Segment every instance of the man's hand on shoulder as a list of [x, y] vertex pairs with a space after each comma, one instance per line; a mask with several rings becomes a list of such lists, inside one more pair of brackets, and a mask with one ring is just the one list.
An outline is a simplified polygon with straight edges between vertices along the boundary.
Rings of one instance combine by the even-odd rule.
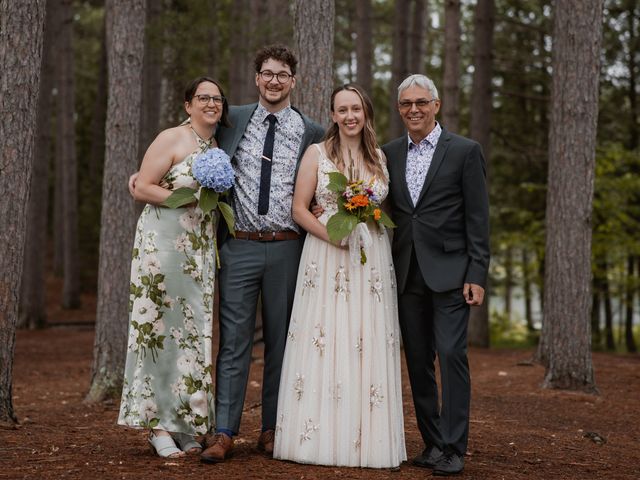
[[465, 299], [466, 303], [472, 306], [478, 306], [482, 305], [484, 298], [485, 291], [484, 288], [476, 284], [470, 283], [465, 283], [463, 287], [463, 295]]

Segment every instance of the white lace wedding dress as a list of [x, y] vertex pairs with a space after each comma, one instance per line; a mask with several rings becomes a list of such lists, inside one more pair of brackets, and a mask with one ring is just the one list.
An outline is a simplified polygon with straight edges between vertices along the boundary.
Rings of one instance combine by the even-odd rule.
[[[312, 464], [384, 468], [398, 466], [406, 457], [402, 406], [400, 340], [397, 309], [395, 279], [388, 234], [372, 224], [368, 226], [374, 243], [367, 250], [367, 262], [363, 265], [350, 263], [348, 251], [334, 246], [311, 235], [307, 235], [301, 259], [280, 384], [274, 454], [274, 458]], [[326, 189], [329, 179], [327, 173], [337, 169], [321, 150], [315, 199], [325, 210], [319, 221], [325, 223], [337, 211], [336, 194]], [[374, 189], [386, 197], [389, 183], [378, 179]]]

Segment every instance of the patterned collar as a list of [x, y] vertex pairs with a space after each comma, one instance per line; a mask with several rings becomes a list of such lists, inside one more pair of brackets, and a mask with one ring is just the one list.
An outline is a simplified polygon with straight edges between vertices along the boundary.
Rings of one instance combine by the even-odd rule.
[[[276, 117], [278, 125], [282, 125], [286, 123], [293, 110], [292, 109], [291, 105], [287, 105], [287, 106], [277, 112], [272, 114]], [[258, 101], [258, 105], [254, 113], [255, 118], [261, 123], [264, 123], [267, 117], [271, 113]]]
[[415, 147], [418, 147], [422, 145], [426, 146], [428, 144], [435, 148], [437, 145], [440, 136], [442, 132], [442, 129], [438, 121], [435, 126], [430, 133], [417, 144], [412, 141], [411, 137], [407, 133], [408, 145], [409, 150]]

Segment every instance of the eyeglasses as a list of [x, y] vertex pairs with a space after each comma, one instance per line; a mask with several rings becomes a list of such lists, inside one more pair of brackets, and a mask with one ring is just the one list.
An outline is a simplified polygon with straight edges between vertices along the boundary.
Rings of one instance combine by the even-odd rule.
[[288, 82], [293, 75], [283, 71], [278, 73], [277, 74], [269, 70], [266, 70], [259, 72], [259, 74], [264, 82], [270, 82], [276, 76], [277, 82], [282, 84]]
[[212, 96], [204, 94], [202, 95], [196, 95], [194, 96], [198, 101], [200, 105], [205, 106], [203, 105], [208, 105], [211, 100], [214, 104], [219, 106], [224, 104], [225, 98], [222, 96]]
[[423, 99], [419, 99], [415, 101], [400, 101], [398, 104], [400, 109], [404, 110], [408, 110], [412, 108], [412, 105], [415, 105], [419, 109], [424, 108], [432, 102], [434, 102], [438, 100], [439, 99], [429, 99], [431, 100]]

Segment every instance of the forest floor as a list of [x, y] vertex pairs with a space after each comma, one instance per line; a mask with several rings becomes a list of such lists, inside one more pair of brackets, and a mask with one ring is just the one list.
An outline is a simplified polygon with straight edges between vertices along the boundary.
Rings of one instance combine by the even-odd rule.
[[[398, 470], [384, 470], [309, 466], [269, 459], [255, 449], [260, 427], [260, 401], [262, 344], [256, 345], [240, 434], [237, 438], [235, 455], [224, 464], [208, 465], [191, 456], [182, 460], [163, 460], [153, 455], [147, 447], [145, 433], [116, 426], [118, 402], [96, 405], [82, 403], [89, 387], [94, 334], [95, 298], [84, 296], [82, 310], [70, 312], [51, 307], [49, 314], [50, 327], [44, 331], [17, 331], [14, 371], [14, 405], [20, 424], [17, 429], [0, 429], [0, 479], [208, 479], [388, 479], [395, 480], [431, 477], [431, 471], [404, 462]], [[599, 396], [540, 389], [545, 369], [530, 363], [531, 350], [491, 350], [471, 349], [472, 397], [470, 436], [463, 479], [640, 479], [640, 356], [595, 353], [594, 364]], [[423, 447], [416, 425], [406, 370], [403, 364], [404, 405], [407, 451], [409, 459], [420, 453]]]

